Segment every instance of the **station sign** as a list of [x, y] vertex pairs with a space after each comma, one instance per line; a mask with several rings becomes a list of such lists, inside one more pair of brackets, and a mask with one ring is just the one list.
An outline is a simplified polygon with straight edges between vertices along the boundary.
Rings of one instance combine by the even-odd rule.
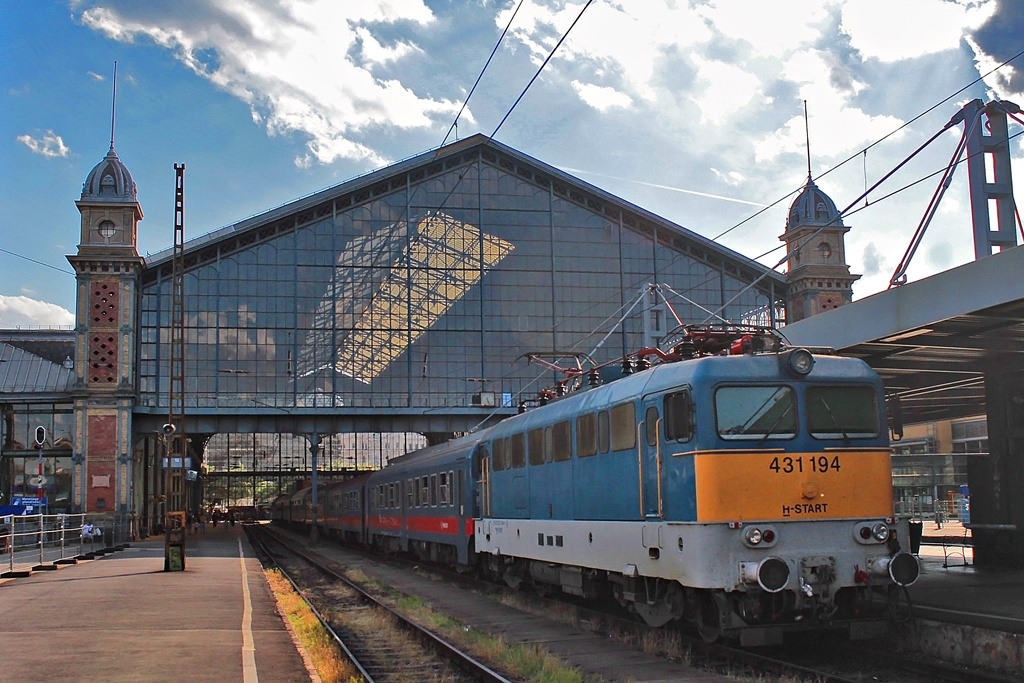
[[11, 505], [19, 506], [23, 506], [27, 508], [31, 508], [37, 506], [46, 506], [48, 503], [46, 496], [41, 499], [35, 496], [12, 496], [11, 501]]

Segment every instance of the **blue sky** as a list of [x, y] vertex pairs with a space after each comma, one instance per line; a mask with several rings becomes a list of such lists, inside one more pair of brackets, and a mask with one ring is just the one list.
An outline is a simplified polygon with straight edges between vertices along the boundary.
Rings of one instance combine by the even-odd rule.
[[[145, 218], [139, 228], [139, 253], [157, 253], [173, 243], [174, 163], [185, 163], [185, 238], [197, 236], [441, 144], [475, 79], [520, 1], [399, 0], [351, 3], [330, 0], [113, 2], [0, 0], [0, 267], [0, 327], [73, 324], [75, 282], [65, 255], [76, 253], [80, 219], [75, 205], [86, 177], [109, 149], [112, 65], [118, 61], [115, 149], [134, 177]], [[841, 209], [932, 135], [969, 99], [1008, 99], [1024, 105], [1024, 56], [946, 100], [1024, 49], [1024, 4], [1007, 0], [718, 0], [618, 2], [595, 0], [496, 135], [496, 139], [770, 266], [779, 262], [788, 200], [757, 213], [803, 185], [808, 174], [802, 103], [808, 101], [813, 175]], [[949, 132], [872, 196], [871, 206], [847, 217], [847, 261], [862, 278], [854, 287], [855, 299], [883, 290], [907, 247], [937, 182], [928, 180], [883, 201], [881, 197], [945, 166], [959, 137]], [[585, 2], [525, 0], [459, 121], [458, 137], [492, 133]], [[959, 171], [912, 264], [912, 281], [973, 259], [965, 172]], [[1024, 179], [1024, 150], [1018, 137], [1011, 146], [1016, 176]]]

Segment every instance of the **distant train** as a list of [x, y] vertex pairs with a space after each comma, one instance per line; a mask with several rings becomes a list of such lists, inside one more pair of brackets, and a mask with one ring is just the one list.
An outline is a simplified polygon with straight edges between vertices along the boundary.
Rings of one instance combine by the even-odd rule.
[[[890, 456], [883, 387], [879, 376], [860, 360], [787, 347], [768, 329], [688, 327], [670, 353], [648, 348], [625, 361], [619, 379], [602, 382], [602, 368], [573, 372], [541, 398], [540, 406], [465, 437], [398, 457], [379, 471], [319, 488], [317, 516], [321, 534], [483, 572], [514, 587], [524, 584], [590, 598], [612, 597], [656, 627], [677, 619], [691, 621], [708, 641], [724, 636], [751, 646], [780, 642], [786, 631], [844, 629], [854, 638], [878, 635], [885, 627], [887, 610], [920, 575], [918, 559], [907, 551], [908, 524], [893, 515]], [[275, 501], [274, 520], [306, 525], [311, 524], [311, 488]]]

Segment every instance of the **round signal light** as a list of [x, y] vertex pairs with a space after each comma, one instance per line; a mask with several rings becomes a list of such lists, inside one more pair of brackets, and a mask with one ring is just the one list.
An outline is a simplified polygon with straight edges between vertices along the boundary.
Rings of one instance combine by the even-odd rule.
[[773, 529], [767, 529], [762, 533], [762, 537], [765, 543], [771, 543], [775, 541], [776, 535]]
[[889, 537], [889, 529], [887, 525], [883, 523], [879, 523], [873, 526], [871, 533], [873, 537], [880, 542], [886, 541]]
[[859, 536], [865, 541], [869, 540], [872, 536], [872, 530], [867, 526], [863, 526], [859, 528]]
[[748, 528], [745, 532], [744, 536], [747, 542], [751, 545], [757, 545], [761, 543], [762, 539], [762, 534], [760, 530], [756, 528]]

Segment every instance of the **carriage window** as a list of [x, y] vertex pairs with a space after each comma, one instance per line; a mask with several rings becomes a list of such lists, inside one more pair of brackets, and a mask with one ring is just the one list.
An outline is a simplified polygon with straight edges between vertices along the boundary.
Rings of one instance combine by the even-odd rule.
[[666, 440], [674, 441], [687, 441], [693, 437], [693, 413], [689, 392], [679, 392], [666, 395], [664, 399], [664, 419]]
[[815, 386], [808, 388], [806, 397], [808, 425], [812, 436], [825, 439], [838, 438], [869, 438], [878, 436], [880, 431], [876, 392], [871, 386]]
[[576, 449], [578, 457], [588, 457], [597, 454], [597, 423], [596, 414], [590, 413], [578, 417], [576, 423]]
[[598, 414], [598, 450], [602, 453], [608, 453], [610, 446], [610, 428], [608, 411], [600, 411]]
[[439, 476], [439, 505], [444, 506], [449, 505], [448, 496], [448, 478], [446, 472], [441, 472]]
[[529, 444], [528, 453], [530, 466], [541, 465], [546, 462], [544, 451], [544, 431], [541, 427], [537, 429], [530, 430], [528, 434]]
[[659, 415], [656, 407], [651, 406], [646, 409], [645, 416], [645, 431], [646, 441], [649, 446], [653, 446], [657, 445], [658, 439], [658, 423]]
[[412, 479], [407, 480], [407, 493], [408, 507], [410, 508], [414, 507], [414, 484]]
[[634, 405], [630, 403], [624, 403], [612, 408], [610, 414], [611, 450], [616, 451], [636, 448], [636, 433], [637, 425]]
[[436, 506], [438, 503], [438, 483], [437, 474], [430, 475], [430, 502], [431, 506]]
[[430, 505], [429, 480], [428, 476], [424, 476], [421, 480], [421, 506], [425, 507]]
[[506, 452], [511, 452], [511, 468], [520, 468], [524, 467], [526, 462], [525, 445], [525, 440], [523, 434], [519, 433], [506, 440]]
[[500, 471], [508, 468], [508, 462], [504, 447], [505, 445], [505, 440], [501, 439], [497, 439], [493, 442], [492, 453], [492, 471]]
[[721, 387], [715, 393], [715, 407], [718, 432], [723, 439], [782, 439], [796, 436], [797, 420], [794, 391], [786, 386], [748, 386], [744, 387]]

